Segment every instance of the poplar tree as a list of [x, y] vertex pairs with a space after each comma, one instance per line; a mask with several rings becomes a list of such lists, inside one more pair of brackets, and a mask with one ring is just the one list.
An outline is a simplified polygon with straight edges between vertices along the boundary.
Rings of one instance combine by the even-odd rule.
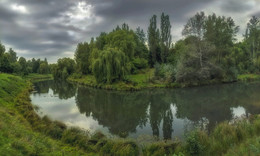
[[172, 38], [171, 33], [171, 26], [170, 22], [169, 15], [164, 15], [166, 14], [162, 13], [161, 18], [161, 27], [160, 32], [161, 36], [161, 40], [160, 44], [161, 48], [161, 61], [164, 63], [166, 63], [168, 55], [169, 55], [169, 51], [171, 43]]
[[245, 38], [246, 41], [249, 47], [249, 50], [251, 55], [251, 59], [254, 63], [255, 62], [257, 58], [257, 54], [259, 50], [260, 46], [260, 22], [258, 18], [254, 16], [250, 19], [250, 20], [248, 24], [247, 25], [246, 33]]
[[150, 20], [150, 24], [148, 28], [148, 45], [150, 53], [150, 58], [149, 62], [151, 66], [155, 66], [153, 65], [157, 62], [160, 62], [160, 47], [159, 43], [160, 39], [160, 33], [158, 28], [157, 30], [157, 16], [155, 15], [154, 14]]

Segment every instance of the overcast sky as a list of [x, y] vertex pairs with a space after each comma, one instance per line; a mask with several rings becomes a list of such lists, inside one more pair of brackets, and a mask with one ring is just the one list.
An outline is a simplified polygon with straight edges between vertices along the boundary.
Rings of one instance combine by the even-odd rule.
[[148, 26], [150, 17], [154, 14], [160, 15], [163, 12], [170, 15], [172, 30], [173, 42], [181, 38], [181, 32], [186, 21], [197, 12], [203, 11], [207, 14], [215, 13], [219, 15], [231, 16], [240, 27], [239, 39], [245, 31], [246, 24], [252, 15], [260, 16], [260, 0], [0, 0], [0, 40], [7, 48], [12, 47], [18, 54], [18, 56], [22, 56], [28, 59], [33, 58], [47, 58], [50, 62], [54, 62], [61, 57], [73, 57], [77, 43], [85, 41], [89, 41], [91, 37], [96, 37], [102, 32], [107, 32], [112, 30], [116, 25], [120, 25], [124, 22], [128, 23], [133, 30], [138, 26], [146, 31]]

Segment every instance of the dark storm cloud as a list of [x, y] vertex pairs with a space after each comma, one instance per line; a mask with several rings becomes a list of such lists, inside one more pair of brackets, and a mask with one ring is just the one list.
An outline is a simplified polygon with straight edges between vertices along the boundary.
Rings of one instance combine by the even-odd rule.
[[195, 12], [204, 8], [213, 1], [211, 0], [166, 0], [128, 0], [124, 1], [120, 0], [109, 1], [105, 0], [92, 0], [88, 1], [95, 6], [95, 14], [99, 16], [104, 17], [104, 19], [107, 24], [103, 26], [105, 31], [106, 26], [109, 25], [111, 30], [115, 25], [125, 22], [129, 23], [133, 27], [140, 26], [145, 29], [149, 22], [150, 17], [155, 13], [158, 17], [163, 12], [169, 14], [172, 22], [177, 23], [182, 23], [187, 20], [187, 15], [191, 12]]
[[[149, 23], [149, 18], [154, 14], [160, 15], [163, 11], [171, 16], [172, 28], [172, 34], [175, 41], [181, 37], [180, 33], [185, 23], [189, 17], [202, 10], [224, 13], [236, 13], [237, 18], [251, 10], [254, 5], [259, 5], [256, 0], [250, 0], [246, 1], [238, 0], [153, 0], [0, 0], [0, 36], [3, 43], [16, 49], [19, 55], [29, 58], [36, 57], [47, 58], [53, 62], [58, 58], [72, 56], [78, 42], [89, 41], [92, 36], [97, 37], [102, 31], [111, 31], [115, 26], [127, 22], [134, 30], [137, 26], [141, 26], [145, 31]], [[259, 13], [256, 7], [254, 13]], [[81, 4], [78, 2], [86, 2]]]

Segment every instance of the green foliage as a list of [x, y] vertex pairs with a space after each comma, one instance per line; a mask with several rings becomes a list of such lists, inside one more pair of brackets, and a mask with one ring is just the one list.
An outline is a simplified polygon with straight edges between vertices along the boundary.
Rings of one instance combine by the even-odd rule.
[[195, 38], [192, 38], [196, 41], [200, 43], [199, 44], [189, 43], [181, 55], [176, 67], [176, 80], [177, 82], [186, 83], [196, 83], [202, 81], [214, 79], [219, 78], [221, 78], [221, 69], [216, 65], [212, 61], [212, 57], [214, 50], [214, 46], [204, 41], [200, 41]]
[[148, 61], [146, 59], [142, 58], [135, 58], [133, 61], [133, 63], [135, 67], [135, 68], [139, 69], [143, 69], [148, 67]]
[[160, 46], [159, 44], [160, 40], [160, 36], [159, 29], [157, 29], [157, 16], [155, 15], [154, 14], [150, 20], [150, 24], [148, 28], [148, 44], [150, 53], [149, 56], [150, 54], [149, 62], [152, 67], [156, 62], [160, 62], [161, 61], [160, 58]]
[[154, 76], [158, 78], [164, 79], [162, 80], [168, 82], [166, 83], [174, 82], [175, 80], [175, 69], [173, 65], [169, 64], [162, 64], [156, 63], [155, 66]]
[[35, 60], [33, 57], [32, 62], [32, 72], [34, 73], [38, 73], [38, 72], [40, 65], [40, 59]]
[[[27, 75], [30, 73], [35, 73], [48, 74], [49, 72], [49, 68], [48, 63], [46, 58], [44, 61], [39, 60], [41, 59], [35, 60], [34, 58], [31, 60], [27, 60], [23, 57], [20, 57], [18, 61], [17, 60], [17, 55], [15, 51], [11, 48], [7, 51], [9, 52], [5, 52], [5, 47], [0, 42], [0, 72], [11, 73], [15, 73], [21, 75]], [[40, 66], [41, 64], [41, 68], [40, 70]]]
[[40, 64], [39, 71], [39, 73], [42, 74], [48, 74], [49, 72], [49, 68], [47, 63], [43, 62]]
[[186, 147], [185, 147], [188, 154], [189, 152], [189, 155], [205, 155], [205, 151], [206, 151], [209, 145], [207, 133], [206, 135], [204, 132], [199, 131], [195, 131], [193, 132], [192, 132], [187, 136], [186, 141]]
[[77, 65], [77, 69], [80, 70], [78, 71], [84, 74], [87, 74], [91, 72], [91, 65], [89, 59], [90, 59], [91, 51], [89, 44], [86, 42], [84, 43], [79, 43], [77, 46], [77, 48], [74, 55], [75, 55], [75, 60]]
[[162, 13], [161, 18], [161, 26], [160, 24], [161, 30], [160, 28], [161, 34], [160, 32], [161, 36], [161, 42], [160, 40], [161, 51], [161, 60], [164, 64], [165, 63], [167, 62], [167, 58], [169, 54], [169, 50], [171, 45], [172, 40], [171, 33], [171, 26], [170, 22], [169, 15], [164, 15], [166, 14]]
[[119, 50], [125, 54], [128, 58], [128, 59], [132, 60], [135, 54], [135, 52], [136, 44], [134, 38], [135, 40], [135, 34], [132, 30], [128, 31], [130, 30], [121, 29], [123, 30], [119, 29], [121, 30], [114, 31], [110, 33], [106, 36], [107, 47], [115, 48]]
[[[146, 146], [143, 150], [143, 155], [146, 156], [154, 156], [171, 155], [176, 155], [175, 153], [179, 152], [180, 148], [180, 146], [181, 144], [177, 142], [173, 142], [169, 141], [171, 142], [161, 142], [153, 143], [150, 145]], [[178, 153], [178, 155], [182, 155], [184, 154]]]
[[117, 79], [121, 80], [125, 79], [126, 74], [130, 71], [129, 70], [128, 59], [124, 53], [119, 50], [112, 48], [107, 48], [106, 50], [102, 51], [98, 58], [99, 59], [96, 59], [93, 65], [93, 72], [97, 82], [100, 83], [110, 83]]
[[75, 61], [73, 59], [67, 58], [63, 58], [58, 60], [57, 64], [53, 65], [52, 66], [51, 70], [53, 75], [55, 79], [67, 79], [69, 75], [73, 74], [73, 73], [75, 69]]
[[186, 25], [185, 25], [183, 30], [182, 33], [185, 36], [193, 36], [199, 39], [200, 40], [204, 39], [203, 38], [203, 37], [205, 30], [205, 26], [206, 18], [208, 17], [206, 17], [204, 12], [199, 12], [201, 13], [196, 13], [194, 16], [189, 19]]
[[259, 18], [253, 16], [249, 21], [247, 25], [247, 28], [245, 36], [245, 41], [247, 44], [248, 51], [250, 52], [250, 57], [252, 62], [255, 64], [260, 55], [260, 41], [259, 43], [260, 37], [260, 25]]
[[[31, 115], [27, 112], [33, 112], [36, 114], [32, 108], [27, 105], [30, 100], [28, 88], [29, 84], [24, 80], [21, 77], [0, 73], [0, 99], [1, 103], [0, 108], [0, 151], [1, 155], [15, 155], [19, 156], [26, 155], [62, 155], [66, 153], [68, 155], [90, 155], [85, 153], [77, 148], [70, 146], [65, 146], [62, 142], [58, 140], [54, 140], [42, 133], [37, 132], [33, 130], [36, 125], [41, 125], [42, 123]], [[16, 101], [17, 102], [26, 105], [23, 110], [19, 109], [23, 107], [17, 107]], [[26, 120], [23, 115], [23, 113], [27, 115], [30, 121]], [[31, 125], [33, 120], [38, 124]], [[60, 123], [53, 122], [60, 126]]]
[[66, 143], [70, 144], [74, 146], [76, 146], [76, 145], [82, 148], [87, 148], [87, 143], [88, 139], [87, 134], [83, 131], [79, 129], [74, 127], [75, 128], [72, 128], [65, 130], [62, 136], [62, 139], [60, 139]]
[[103, 155], [109, 155], [128, 156], [135, 156], [139, 155], [139, 151], [138, 147], [135, 142], [129, 141], [119, 141], [117, 142], [106, 142], [106, 144], [101, 148], [100, 149], [100, 154]]
[[26, 75], [28, 74], [27, 67], [26, 59], [24, 57], [20, 57], [18, 61], [19, 65], [20, 63], [21, 68], [21, 72]]

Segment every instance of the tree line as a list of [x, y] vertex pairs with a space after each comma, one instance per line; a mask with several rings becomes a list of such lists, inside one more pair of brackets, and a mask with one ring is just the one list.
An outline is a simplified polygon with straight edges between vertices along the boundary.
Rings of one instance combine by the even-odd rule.
[[11, 47], [7, 52], [4, 45], [0, 42], [0, 72], [9, 73], [14, 73], [20, 75], [27, 75], [30, 73], [48, 74], [51, 73], [51, 65], [49, 65], [47, 60], [46, 58], [43, 60], [34, 58], [30, 60], [26, 60], [24, 57], [20, 57], [18, 58], [17, 54]]
[[[79, 43], [75, 52], [75, 60], [66, 58], [58, 60], [56, 77], [60, 77], [65, 78], [73, 72], [77, 73], [78, 76], [92, 74], [98, 83], [110, 83], [120, 80], [125, 81], [128, 74], [136, 74], [140, 69], [151, 68], [155, 68], [154, 78], [169, 82], [190, 83], [197, 83], [203, 81], [213, 80], [230, 81], [235, 81], [238, 74], [251, 73], [255, 73], [259, 72], [260, 66], [260, 26], [259, 19], [253, 16], [248, 23], [246, 31], [243, 40], [238, 43], [236, 38], [239, 28], [231, 17], [219, 16], [215, 14], [207, 15], [203, 12], [198, 12], [186, 22], [182, 32], [183, 38], [179, 40], [174, 44], [172, 43], [171, 28], [172, 28], [169, 15], [162, 13], [160, 17], [160, 22], [157, 21], [157, 16], [153, 15], [150, 20], [150, 23], [147, 30], [147, 35], [139, 26], [134, 32], [125, 22], [121, 27], [117, 26], [114, 30], [108, 33], [102, 32], [96, 39], [92, 38], [90, 42]], [[75, 69], [69, 69], [69, 65], [73, 65]], [[71, 63], [65, 63], [66, 66], [62, 67], [63, 61]], [[158, 23], [161, 25], [157, 26]]]
[[[217, 80], [224, 81], [235, 81], [238, 74], [253, 73], [260, 73], [260, 26], [259, 19], [254, 16], [248, 21], [246, 31], [242, 40], [238, 42], [236, 38], [239, 28], [231, 17], [219, 16], [215, 14], [207, 15], [203, 12], [198, 12], [188, 20], [183, 29], [182, 34], [182, 38], [173, 44], [171, 33], [172, 28], [169, 15], [162, 13], [158, 23], [156, 14], [152, 16], [146, 33], [139, 27], [135, 30], [131, 29], [128, 24], [124, 23], [120, 26], [118, 26], [110, 32], [102, 32], [97, 38], [91, 38], [91, 42], [83, 42], [78, 44], [74, 55], [74, 59], [68, 58], [60, 58], [56, 64], [49, 65], [47, 70], [54, 74], [54, 78], [60, 78], [65, 79], [69, 76], [80, 77], [83, 75], [93, 75], [98, 83], [112, 83], [116, 81], [127, 81], [127, 75], [135, 74], [146, 68], [154, 68], [154, 75], [153, 79], [169, 82], [188, 83], [197, 83], [203, 81]], [[36, 72], [32, 66], [28, 65], [30, 71]], [[8, 51], [5, 55], [12, 55]], [[13, 59], [4, 59], [10, 62]], [[33, 64], [31, 59], [28, 64]], [[18, 62], [22, 62], [21, 57]], [[40, 60], [40, 65], [44, 62]], [[38, 68], [37, 72], [42, 71]], [[19, 63], [22, 68], [23, 66]]]

